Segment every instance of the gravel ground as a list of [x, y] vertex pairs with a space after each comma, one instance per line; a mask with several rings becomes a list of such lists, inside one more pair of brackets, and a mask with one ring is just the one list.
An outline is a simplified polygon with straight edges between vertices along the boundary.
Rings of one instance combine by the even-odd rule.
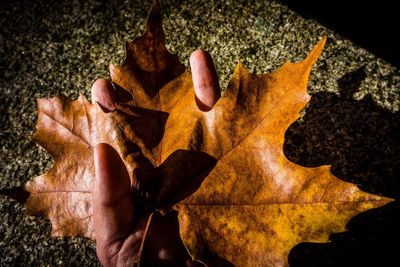
[[[400, 147], [399, 143], [400, 75], [399, 70], [313, 21], [301, 17], [277, 1], [174, 1], [161, 1], [168, 46], [187, 66], [190, 53], [195, 49], [201, 47], [209, 51], [214, 58], [220, 79], [221, 88], [225, 88], [239, 58], [252, 72], [263, 73], [272, 71], [288, 60], [295, 61], [302, 60], [322, 35], [328, 35], [328, 43], [321, 58], [313, 69], [308, 89], [313, 96], [301, 119], [292, 125], [286, 133], [285, 152], [289, 159], [303, 166], [332, 165], [332, 172], [341, 179], [356, 183], [366, 191], [395, 198], [400, 195], [399, 165]], [[124, 55], [123, 44], [137, 36], [144, 30], [145, 20], [151, 1], [109, 1], [104, 3], [95, 1], [1, 1], [0, 10], [0, 189], [21, 186], [33, 177], [42, 173], [53, 164], [50, 156], [30, 139], [36, 127], [36, 98], [53, 97], [61, 93], [75, 99], [81, 91], [89, 98], [91, 84], [99, 77], [109, 78], [108, 64], [121, 62]], [[396, 215], [400, 210], [400, 206], [396, 201], [382, 208], [366, 212], [352, 219], [348, 225], [349, 232], [331, 235], [332, 242], [324, 244], [300, 244], [293, 249], [289, 258], [292, 266], [390, 266], [398, 253], [397, 241], [400, 237], [399, 220]], [[98, 266], [93, 241], [79, 238], [50, 239], [50, 223], [42, 218], [24, 216], [24, 207], [8, 198], [0, 196], [0, 266]]]

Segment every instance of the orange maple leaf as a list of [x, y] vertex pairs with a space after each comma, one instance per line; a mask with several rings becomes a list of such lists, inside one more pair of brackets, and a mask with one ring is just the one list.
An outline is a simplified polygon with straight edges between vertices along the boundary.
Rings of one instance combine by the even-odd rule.
[[149, 15], [145, 34], [126, 46], [126, 58], [122, 66], [110, 66], [111, 75], [117, 90], [117, 109], [106, 115], [96, 104], [91, 104], [82, 96], [74, 102], [63, 96], [38, 101], [39, 116], [34, 140], [44, 147], [54, 158], [55, 164], [49, 171], [27, 183], [23, 188], [31, 194], [25, 205], [28, 214], [42, 214], [52, 222], [52, 236], [82, 236], [94, 238], [92, 217], [91, 188], [94, 179], [93, 148], [98, 142], [108, 142], [118, 151], [130, 174], [132, 186], [156, 209], [178, 210], [181, 237], [193, 259], [208, 263], [207, 253], [215, 254], [239, 266], [286, 266], [289, 250], [297, 243], [306, 241], [325, 242], [331, 233], [345, 230], [345, 223], [357, 213], [386, 204], [390, 199], [363, 192], [354, 185], [340, 180], [331, 174], [329, 166], [306, 168], [290, 162], [283, 154], [284, 132], [299, 117], [299, 113], [311, 99], [306, 90], [310, 70], [322, 51], [326, 38], [322, 39], [305, 59], [298, 63], [286, 63], [278, 70], [270, 74], [255, 75], [250, 73], [239, 63], [224, 94], [210, 111], [204, 112], [197, 107], [190, 73], [186, 71], [176, 56], [166, 50], [158, 3], [154, 3]]

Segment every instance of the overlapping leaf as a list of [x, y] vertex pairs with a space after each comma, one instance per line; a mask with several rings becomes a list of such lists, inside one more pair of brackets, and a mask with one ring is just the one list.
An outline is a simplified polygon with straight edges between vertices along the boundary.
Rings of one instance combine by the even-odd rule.
[[308, 78], [311, 68], [323, 49], [325, 38], [320, 41], [303, 62], [285, 64], [274, 73], [259, 75], [250, 74], [242, 64], [238, 65], [224, 95], [208, 113], [197, 108], [190, 72], [186, 71], [176, 56], [166, 50], [158, 3], [155, 2], [149, 15], [146, 34], [126, 46], [126, 61], [120, 66], [111, 66], [111, 75], [117, 89], [117, 110], [104, 114], [96, 104], [90, 104], [82, 95], [76, 102], [64, 97], [38, 101], [39, 115], [35, 140], [53, 156], [55, 164], [48, 172], [36, 178], [24, 187], [31, 195], [25, 205], [29, 214], [41, 213], [52, 221], [53, 236], [85, 236], [94, 239], [91, 215], [91, 186], [93, 179], [93, 147], [99, 142], [107, 142], [117, 150], [128, 169], [132, 184], [154, 208], [178, 210], [181, 236], [191, 256], [207, 263], [209, 255], [215, 254], [239, 266], [286, 266], [288, 252], [295, 244], [305, 241], [325, 242], [331, 232], [343, 231], [348, 220], [357, 213], [387, 203], [389, 199], [363, 192], [354, 185], [342, 181], [332, 175], [328, 166], [306, 168], [288, 161], [283, 153], [284, 134], [289, 125], [295, 121], [310, 98], [306, 90]]

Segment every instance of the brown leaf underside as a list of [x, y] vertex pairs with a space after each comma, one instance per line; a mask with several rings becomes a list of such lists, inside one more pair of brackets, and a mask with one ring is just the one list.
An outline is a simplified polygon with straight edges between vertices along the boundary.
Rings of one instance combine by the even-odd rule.
[[94, 174], [93, 157], [93, 148], [98, 140], [94, 112], [95, 107], [91, 104], [81, 95], [78, 100], [73, 101], [63, 96], [50, 99], [38, 99], [38, 121], [33, 139], [48, 151], [54, 159], [54, 164], [50, 170], [28, 182], [25, 186], [25, 190], [31, 193], [25, 205], [28, 214], [41, 214], [50, 219], [52, 226], [52, 236], [80, 236], [93, 237], [93, 228], [91, 202], [91, 191]]
[[342, 181], [331, 174], [328, 166], [306, 168], [288, 161], [283, 153], [284, 134], [289, 125], [295, 121], [310, 98], [306, 91], [308, 77], [312, 66], [320, 54], [325, 42], [325, 37], [317, 44], [305, 60], [299, 63], [286, 63], [272, 74], [252, 75], [239, 63], [223, 96], [209, 112], [201, 112], [196, 105], [191, 76], [177, 58], [166, 50], [158, 4], [156, 0], [149, 15], [145, 34], [126, 46], [126, 59], [121, 66], [110, 66], [111, 77], [117, 88], [117, 111], [106, 114], [82, 96], [74, 102], [63, 96], [38, 101], [38, 116], [37, 131], [33, 138], [53, 156], [55, 164], [49, 171], [27, 183], [24, 188], [31, 194], [25, 205], [29, 214], [42, 214], [52, 222], [52, 236], [84, 236], [94, 239], [90, 190], [94, 178], [93, 147], [99, 142], [108, 142], [120, 153], [130, 174], [132, 185], [161, 209], [177, 203], [173, 208], [178, 209], [181, 237], [193, 258], [207, 262], [204, 251], [208, 250], [230, 261], [237, 266], [286, 266], [289, 249], [298, 243], [306, 241], [326, 242], [330, 233], [343, 231], [347, 221], [357, 213], [386, 204], [389, 199], [360, 191], [356, 186]]

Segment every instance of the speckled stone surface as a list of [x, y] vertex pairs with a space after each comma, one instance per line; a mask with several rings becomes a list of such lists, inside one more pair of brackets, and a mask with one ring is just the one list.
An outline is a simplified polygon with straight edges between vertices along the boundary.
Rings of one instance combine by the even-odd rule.
[[[396, 198], [400, 195], [399, 166], [399, 139], [400, 71], [313, 21], [304, 19], [278, 2], [272, 1], [185, 1], [161, 1], [168, 48], [179, 55], [181, 61], [188, 65], [188, 57], [194, 49], [201, 47], [209, 51], [214, 58], [220, 79], [221, 88], [225, 88], [239, 58], [251, 72], [262, 73], [273, 71], [288, 60], [300, 61], [323, 34], [329, 36], [326, 48], [311, 74], [308, 90], [313, 96], [301, 119], [292, 125], [286, 133], [285, 152], [289, 159], [304, 166], [332, 165], [332, 172], [341, 179], [359, 184], [364, 190]], [[146, 14], [152, 1], [111, 1], [104, 3], [93, 1], [27, 1], [19, 0], [0, 4], [0, 189], [20, 186], [52, 165], [52, 160], [42, 148], [30, 141], [36, 122], [36, 98], [53, 97], [61, 93], [75, 99], [81, 91], [89, 98], [91, 84], [99, 77], [108, 77], [108, 62], [121, 62], [124, 55], [123, 44], [144, 32]], [[24, 216], [23, 206], [6, 197], [0, 196], [0, 266], [98, 266], [93, 241], [78, 238], [50, 239], [50, 223], [42, 218]], [[398, 214], [400, 210], [398, 203], [394, 202], [385, 207], [356, 216], [349, 222], [349, 232], [331, 235], [332, 242], [324, 244], [300, 244], [293, 249], [289, 258], [292, 266], [339, 266], [345, 263], [353, 266], [378, 263], [395, 259], [396, 245], [400, 235]]]

